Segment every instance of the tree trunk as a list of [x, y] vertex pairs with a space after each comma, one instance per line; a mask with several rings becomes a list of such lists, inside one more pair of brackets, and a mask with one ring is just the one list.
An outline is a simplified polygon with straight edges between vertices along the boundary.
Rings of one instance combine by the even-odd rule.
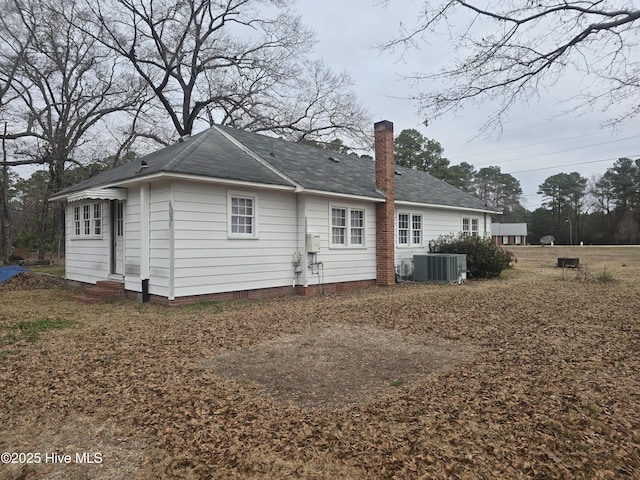
[[7, 264], [11, 253], [10, 223], [10, 214], [8, 206], [8, 170], [6, 164], [3, 163], [0, 185], [0, 262]]
[[[9, 179], [7, 161], [6, 146], [4, 137], [3, 136], [2, 144], [3, 158], [3, 162], [0, 181], [0, 262], [7, 264], [11, 253], [10, 222], [10, 214], [8, 206], [9, 198], [8, 189], [9, 191]], [[7, 124], [5, 122], [4, 131], [6, 137]]]
[[49, 187], [42, 204], [41, 215], [39, 229], [39, 239], [38, 260], [44, 260], [46, 251], [47, 228], [49, 213], [49, 204], [48, 200], [49, 192]]
[[[49, 160], [49, 179], [41, 213], [41, 219], [39, 233], [39, 243], [38, 260], [44, 260], [46, 247], [47, 233], [47, 228], [52, 207], [50, 206], [49, 197], [63, 188], [65, 170], [64, 170], [66, 155], [62, 154], [54, 154]], [[62, 207], [53, 206], [53, 215], [51, 227], [54, 236], [54, 240], [59, 239], [59, 235], [63, 228], [64, 214]]]

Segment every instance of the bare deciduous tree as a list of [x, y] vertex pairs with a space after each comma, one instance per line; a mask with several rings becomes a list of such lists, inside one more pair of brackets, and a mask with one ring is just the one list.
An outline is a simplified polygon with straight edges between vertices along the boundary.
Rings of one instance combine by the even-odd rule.
[[418, 15], [419, 21], [413, 28], [405, 26], [399, 37], [382, 46], [388, 50], [398, 47], [421, 48], [428, 35], [446, 32], [455, 48], [453, 63], [436, 72], [417, 74], [412, 78], [419, 83], [433, 81], [437, 86], [417, 95], [425, 114], [437, 117], [472, 101], [493, 100], [498, 106], [486, 124], [498, 125], [505, 112], [516, 103], [536, 97], [570, 71], [581, 75], [583, 92], [573, 98], [572, 109], [584, 110], [622, 105], [625, 113], [611, 118], [612, 123], [640, 114], [640, 61], [637, 54], [639, 46], [640, 11], [632, 1], [584, 0], [567, 1], [551, 0], [510, 0], [489, 3], [470, 0], [447, 0], [443, 2], [434, 1], [416, 2], [424, 7]]
[[290, 79], [281, 78], [278, 84], [274, 84], [258, 92], [250, 87], [245, 93], [238, 92], [237, 101], [231, 101], [227, 98], [219, 99], [209, 111], [211, 123], [215, 120], [216, 109], [224, 111], [220, 123], [256, 132], [272, 132], [292, 141], [303, 142], [320, 139], [329, 140], [345, 134], [359, 146], [369, 145], [370, 139], [368, 112], [359, 104], [355, 94], [351, 90], [352, 83], [348, 74], [344, 72], [340, 74], [333, 72], [321, 61], [303, 61], [298, 65], [290, 67], [296, 72]]
[[[32, 39], [16, 69], [11, 85], [15, 98], [10, 108], [15, 125], [22, 125], [31, 140], [26, 140], [22, 152], [25, 159], [8, 161], [9, 165], [36, 163], [47, 165], [49, 170], [49, 195], [63, 188], [65, 167], [70, 163], [83, 163], [73, 157], [74, 151], [88, 140], [88, 135], [97, 124], [112, 114], [133, 108], [141, 101], [141, 89], [119, 68], [116, 56], [85, 32], [78, 29], [60, 14], [64, 11], [66, 18], [79, 19], [79, 11], [62, 0], [37, 1], [15, 0], [14, 4], [19, 10], [19, 24], [4, 25], [7, 29], [17, 28], [31, 33]], [[40, 258], [44, 257], [44, 245], [49, 215], [49, 202], [44, 200], [42, 210]], [[56, 230], [61, 228], [62, 212], [56, 216], [57, 221]], [[5, 138], [16, 138], [8, 133]]]
[[183, 136], [190, 135], [198, 121], [223, 123], [255, 131], [272, 131], [288, 137], [306, 138], [341, 133], [360, 139], [368, 124], [367, 114], [352, 94], [347, 74], [335, 75], [319, 62], [309, 62], [306, 57], [314, 37], [290, 11], [288, 0], [230, 0], [223, 2], [187, 0], [178, 2], [165, 0], [86, 0], [95, 25], [83, 27], [100, 41], [121, 55], [153, 91], [158, 106], [166, 112], [177, 134]]
[[[20, 28], [20, 20], [21, 14], [14, 0], [1, 0], [0, 8], [3, 13], [0, 19], [0, 29], [3, 33], [0, 37], [0, 113], [4, 114], [8, 104], [16, 100], [17, 95], [13, 90], [15, 74], [24, 60], [25, 53], [33, 38], [32, 34], [29, 30]], [[7, 142], [8, 126], [6, 120], [2, 126], [2, 168], [0, 172], [0, 262], [7, 263], [11, 252], [10, 226], [11, 222], [9, 205], [9, 167], [6, 140]], [[12, 134], [15, 138], [28, 134], [28, 125], [26, 131]]]

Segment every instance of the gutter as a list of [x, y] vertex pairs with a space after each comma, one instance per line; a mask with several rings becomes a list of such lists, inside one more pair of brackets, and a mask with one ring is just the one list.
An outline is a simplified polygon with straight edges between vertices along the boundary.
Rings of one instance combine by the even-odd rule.
[[[212, 183], [246, 187], [257, 187], [269, 189], [291, 191], [297, 191], [296, 187], [285, 185], [264, 184], [253, 182], [237, 180], [233, 180], [216, 177], [206, 177], [198, 175], [188, 174], [170, 173], [161, 171], [153, 174], [121, 180], [103, 185], [99, 188], [100, 190], [118, 187], [127, 187], [143, 183], [149, 183], [156, 180], [161, 180], [165, 179], [190, 180], [206, 183]], [[64, 201], [85, 190], [95, 190], [97, 187], [88, 187], [90, 188], [76, 190], [60, 194], [56, 194], [49, 197], [48, 201]]]
[[453, 206], [437, 204], [432, 204], [416, 202], [404, 201], [395, 201], [396, 205], [408, 206], [446, 210], [468, 211], [471, 212], [486, 213], [498, 215], [502, 214], [502, 212], [494, 210], [478, 208], [457, 206]]

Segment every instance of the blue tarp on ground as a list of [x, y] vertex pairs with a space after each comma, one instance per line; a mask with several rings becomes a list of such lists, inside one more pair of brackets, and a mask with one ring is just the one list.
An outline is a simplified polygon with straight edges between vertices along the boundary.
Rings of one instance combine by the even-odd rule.
[[17, 274], [23, 272], [27, 272], [28, 270], [20, 266], [16, 265], [10, 265], [6, 266], [0, 266], [0, 283], [5, 281]]

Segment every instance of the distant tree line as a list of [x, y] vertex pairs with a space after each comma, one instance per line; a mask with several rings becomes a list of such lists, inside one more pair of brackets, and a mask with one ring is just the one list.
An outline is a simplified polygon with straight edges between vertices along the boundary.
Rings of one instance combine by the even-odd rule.
[[444, 149], [437, 141], [426, 138], [415, 129], [402, 130], [395, 140], [395, 158], [398, 165], [424, 171], [466, 192], [476, 195], [488, 205], [498, 208], [503, 214], [495, 217], [494, 221], [504, 223], [528, 223], [529, 243], [537, 243], [544, 235], [552, 235], [558, 244], [636, 244], [640, 242], [640, 159], [620, 158], [604, 174], [588, 179], [576, 172], [555, 174], [547, 178], [538, 188], [537, 193], [543, 196], [543, 205], [532, 211], [527, 210], [521, 203], [522, 190], [519, 181], [510, 174], [502, 173], [499, 166], [489, 166], [477, 170], [466, 161], [454, 166], [444, 155]]
[[556, 174], [546, 179], [539, 187], [538, 193], [544, 195], [545, 203], [528, 216], [531, 233], [534, 239], [543, 233], [554, 235], [558, 243], [613, 244], [639, 244], [640, 237], [640, 159], [620, 158], [603, 174], [597, 175], [590, 179], [583, 177], [577, 172]]

